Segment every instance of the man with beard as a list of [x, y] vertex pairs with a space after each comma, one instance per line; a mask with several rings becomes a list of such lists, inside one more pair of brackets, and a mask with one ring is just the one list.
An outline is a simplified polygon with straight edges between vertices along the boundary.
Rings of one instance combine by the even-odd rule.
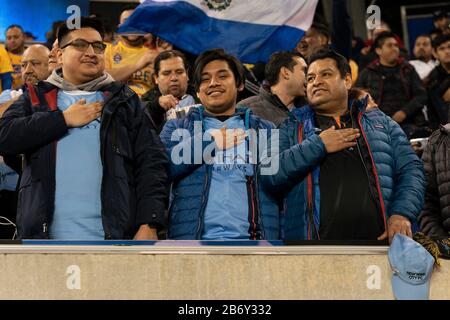
[[[154, 50], [149, 49], [144, 46], [145, 40], [144, 36], [132, 35], [124, 36], [119, 36], [119, 41], [114, 45], [108, 45], [105, 54], [105, 63], [106, 71], [117, 81], [126, 82], [131, 89], [141, 96], [152, 87], [152, 81], [151, 77], [153, 70], [152, 65], [158, 52]], [[127, 19], [134, 11], [136, 5], [132, 5], [126, 7], [122, 12], [120, 16], [120, 25], [124, 23]]]
[[[0, 200], [1, 216], [8, 218], [3, 222], [10, 223], [7, 221], [15, 222], [17, 203], [17, 193], [16, 189], [19, 176], [9, 165], [20, 171], [21, 161], [20, 157], [11, 158], [7, 166], [0, 156]], [[50, 74], [47, 63], [49, 51], [44, 45], [33, 45], [26, 49], [22, 57], [21, 74], [22, 79], [26, 85], [34, 85], [40, 81], [46, 79]], [[7, 108], [11, 105], [21, 96], [22, 92], [25, 88], [19, 90], [6, 90], [0, 95], [0, 118]], [[4, 228], [0, 228], [0, 239], [11, 239], [15, 231], [12, 227], [5, 226]], [[1, 101], [5, 98], [10, 98], [10, 100], [3, 103]]]
[[[51, 72], [48, 69], [48, 59], [49, 51], [44, 45], [33, 45], [26, 49], [22, 57], [21, 72], [21, 79], [25, 85], [34, 85], [41, 81], [47, 79]], [[7, 108], [15, 101], [19, 98], [25, 88], [24, 86], [15, 90], [4, 90], [0, 96], [0, 118]]]
[[424, 35], [420, 35], [416, 38], [415, 45], [413, 51], [414, 55], [416, 59], [409, 62], [415, 69], [419, 76], [422, 81], [429, 75], [432, 70], [436, 67], [437, 63], [433, 58], [433, 53], [431, 37], [426, 34], [422, 34]]

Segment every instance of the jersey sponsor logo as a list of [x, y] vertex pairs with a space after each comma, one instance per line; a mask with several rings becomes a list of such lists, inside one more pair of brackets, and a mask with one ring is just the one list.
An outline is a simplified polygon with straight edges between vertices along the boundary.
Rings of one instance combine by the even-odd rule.
[[21, 72], [21, 65], [19, 64], [15, 64], [11, 65], [13, 66], [14, 73], [16, 74], [20, 74]]
[[203, 0], [203, 5], [208, 7], [211, 10], [218, 11], [222, 11], [226, 9], [230, 6], [232, 0]]
[[118, 53], [113, 56], [113, 61], [117, 64], [121, 62], [122, 58], [122, 56]]

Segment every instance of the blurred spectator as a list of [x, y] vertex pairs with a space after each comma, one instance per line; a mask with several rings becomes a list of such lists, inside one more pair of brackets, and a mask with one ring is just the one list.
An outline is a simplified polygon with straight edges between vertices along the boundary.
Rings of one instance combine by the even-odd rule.
[[0, 156], [0, 226], [0, 239], [12, 239], [15, 233], [15, 222], [17, 203], [17, 194], [16, 190], [18, 179], [16, 172], [14, 171], [5, 164], [2, 157]]
[[12, 85], [12, 75], [13, 69], [7, 52], [4, 47], [0, 44], [0, 94], [3, 90], [8, 89], [10, 89]]
[[[182, 162], [171, 156], [170, 173], [173, 197], [169, 216], [169, 238], [179, 240], [199, 239], [206, 240], [260, 240], [265, 239], [272, 240], [279, 239], [279, 205], [261, 187], [260, 180], [261, 174], [255, 165], [246, 160], [262, 141], [262, 132], [259, 139], [251, 139], [256, 144], [250, 145], [244, 130], [250, 129], [258, 134], [261, 129], [270, 130], [274, 125], [251, 114], [250, 109], [236, 109], [237, 92], [243, 88], [244, 77], [241, 63], [234, 57], [227, 54], [221, 49], [213, 49], [204, 52], [197, 58], [194, 79], [197, 94], [202, 104], [203, 108], [192, 108], [185, 118], [171, 120], [166, 123], [160, 135], [169, 155], [181, 148], [184, 154], [189, 151], [193, 159], [200, 155], [200, 162]], [[200, 144], [199, 154], [193, 148], [198, 138], [202, 139], [202, 129], [197, 136], [198, 124], [214, 141], [211, 149], [208, 143]], [[191, 136], [181, 138], [180, 132], [189, 132]]]
[[22, 55], [25, 49], [25, 35], [23, 30], [21, 26], [17, 25], [10, 25], [6, 30], [6, 40], [5, 44], [13, 69], [13, 81], [12, 88], [15, 89], [20, 87], [23, 83], [21, 76], [21, 61]]
[[343, 0], [334, 0], [332, 3], [332, 25], [331, 30], [327, 25], [316, 22], [312, 24], [312, 25], [298, 44], [296, 49], [308, 60], [310, 56], [320, 50], [327, 49], [330, 47], [335, 51], [344, 56], [349, 62], [351, 70], [353, 83], [357, 81], [359, 65], [351, 58], [352, 54], [352, 19], [348, 12], [347, 3], [349, 1]]
[[439, 36], [443, 34], [442, 30], [435, 28], [433, 29], [429, 32], [429, 34], [432, 41], [433, 41]]
[[450, 20], [447, 12], [443, 10], [438, 10], [434, 12], [433, 13], [433, 21], [435, 28], [440, 29], [443, 33], [444, 34], [450, 34]]
[[429, 74], [428, 89], [430, 104], [430, 112], [432, 113], [430, 117], [433, 123], [433, 128], [437, 128], [439, 124], [443, 125], [450, 121], [449, 115], [450, 105], [450, 35], [442, 35], [433, 41], [433, 53], [439, 62], [439, 65]]
[[424, 34], [418, 36], [415, 41], [415, 45], [413, 51], [414, 57], [417, 59], [409, 61], [409, 62], [415, 69], [419, 76], [422, 81], [429, 75], [432, 70], [436, 67], [437, 63], [434, 59], [433, 54], [433, 50], [431, 42], [431, 36]]
[[314, 22], [302, 38], [297, 44], [296, 49], [301, 55], [307, 59], [312, 55], [322, 49], [326, 47], [330, 44], [331, 33], [326, 25]]
[[24, 32], [25, 40], [25, 42], [33, 42], [38, 38], [31, 33], [32, 32], [26, 31], [28, 32]]
[[104, 42], [110, 44], [114, 44], [115, 42], [115, 33], [113, 29], [109, 24], [105, 24], [105, 33]]
[[[22, 58], [22, 68], [21, 76], [24, 83], [33, 85], [42, 80], [47, 79], [50, 73], [48, 70], [48, 49], [42, 45], [32, 45], [24, 51]], [[1, 215], [5, 217], [10, 221], [14, 223], [16, 214], [17, 198], [16, 188], [19, 178], [18, 174], [12, 169], [4, 163], [0, 156], [0, 199]], [[22, 89], [17, 92], [13, 93], [8, 90], [4, 91], [0, 96], [0, 118], [6, 109], [20, 97]], [[11, 239], [14, 233], [14, 227], [0, 227], [0, 239]], [[6, 96], [11, 99], [5, 102], [4, 99]]]
[[64, 21], [56, 21], [52, 23], [52, 30], [48, 31], [45, 36], [46, 36], [46, 42], [44, 45], [50, 50], [51, 50], [55, 40], [57, 39], [57, 31], [60, 26], [66, 22]]
[[383, 111], [394, 120], [401, 125], [403, 129], [409, 138], [428, 136], [430, 133], [422, 132], [423, 128], [426, 124], [422, 110], [427, 101], [427, 95], [425, 90], [417, 73], [412, 66], [399, 57], [399, 46], [394, 34], [389, 32], [382, 32], [375, 41], [375, 51], [379, 59], [370, 64], [367, 68], [362, 71], [355, 86], [368, 89], [371, 95], [381, 109]]
[[36, 44], [27, 48], [24, 53], [22, 57], [22, 71], [21, 76], [25, 84], [36, 85], [39, 81], [47, 79], [50, 74], [48, 66], [49, 55], [50, 51], [44, 45]]
[[[105, 54], [105, 63], [106, 71], [117, 81], [126, 82], [132, 90], [136, 92], [140, 96], [152, 88], [153, 84], [151, 77], [153, 70], [152, 64], [159, 51], [149, 49], [144, 46], [145, 39], [143, 35], [121, 35], [116, 45], [108, 45]], [[126, 7], [122, 12], [120, 16], [120, 24], [123, 24], [126, 20], [134, 11], [136, 5], [132, 5]]]
[[58, 39], [55, 39], [55, 40], [50, 51], [48, 55], [48, 69], [51, 74], [59, 65], [57, 57], [58, 55], [59, 50], [58, 43]]
[[354, 36], [352, 39], [352, 44], [351, 59], [353, 59], [358, 65], [361, 54], [360, 53], [363, 48], [365, 48], [365, 44], [363, 40], [359, 37]]
[[424, 166], [427, 180], [427, 187], [425, 195], [425, 205], [419, 217], [420, 228], [425, 234], [435, 239], [450, 238], [450, 123], [433, 133], [430, 138], [427, 146], [423, 155]]
[[[375, 44], [375, 40], [381, 33], [386, 32], [391, 32], [391, 29], [388, 23], [384, 21], [380, 21], [380, 27], [373, 30], [369, 30], [368, 34], [369, 36], [365, 43], [365, 47], [360, 52], [361, 55], [359, 59], [359, 66], [360, 70], [364, 69], [367, 66], [373, 61], [378, 59], [375, 49], [374, 44]], [[399, 36], [395, 35], [394, 36], [397, 41], [400, 51], [400, 55], [406, 58], [408, 57], [408, 53], [405, 48], [402, 40]]]
[[[22, 57], [21, 74], [21, 78], [24, 84], [36, 85], [39, 81], [47, 79], [50, 74], [48, 67], [48, 59], [49, 51], [44, 45], [35, 44], [26, 49]], [[5, 90], [0, 95], [0, 118], [8, 107], [14, 103], [23, 93], [25, 86], [23, 86], [17, 90]]]
[[[288, 52], [275, 52], [266, 65], [265, 78], [269, 85], [261, 87], [257, 96], [250, 97], [238, 103], [238, 107], [245, 107], [250, 108], [255, 115], [264, 119], [272, 122], [277, 126], [283, 122], [288, 117], [289, 111], [296, 107], [300, 107], [304, 105], [305, 89], [305, 73], [307, 65], [304, 59], [296, 53]], [[297, 98], [303, 98], [301, 102], [297, 105], [294, 103]]]
[[166, 112], [172, 109], [180, 108], [195, 104], [193, 89], [187, 95], [188, 87], [188, 69], [184, 55], [180, 52], [175, 50], [168, 50], [162, 52], [156, 57], [154, 65], [154, 80], [157, 86], [144, 94], [141, 100], [145, 102], [148, 110], [156, 127], [158, 134], [162, 129], [165, 122]]

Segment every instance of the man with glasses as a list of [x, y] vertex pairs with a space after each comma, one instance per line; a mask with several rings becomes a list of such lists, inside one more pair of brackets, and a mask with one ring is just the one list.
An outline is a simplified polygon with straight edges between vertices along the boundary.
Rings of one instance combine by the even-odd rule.
[[141, 107], [138, 96], [125, 85], [114, 81], [104, 70], [104, 54], [103, 31], [98, 21], [82, 17], [80, 29], [70, 29], [63, 24], [58, 31], [58, 60], [62, 63], [47, 80], [29, 88], [5, 113], [0, 122], [0, 155], [13, 156], [21, 153], [25, 154], [25, 164], [20, 185], [18, 217], [17, 222], [19, 238], [47, 238], [65, 240], [139, 239], [157, 239], [156, 230], [162, 226], [166, 194], [166, 167], [167, 161], [162, 144], [152, 128], [151, 121]]

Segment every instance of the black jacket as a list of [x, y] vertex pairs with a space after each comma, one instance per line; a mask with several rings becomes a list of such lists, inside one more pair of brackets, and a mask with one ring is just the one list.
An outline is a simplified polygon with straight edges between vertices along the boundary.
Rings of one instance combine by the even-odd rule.
[[450, 110], [450, 104], [444, 101], [442, 97], [449, 88], [450, 86], [450, 74], [440, 65], [436, 66], [428, 77], [428, 89], [430, 104], [430, 110], [435, 127], [438, 127], [439, 124], [445, 125], [446, 123], [450, 122], [449, 114]]
[[426, 235], [434, 237], [450, 237], [450, 123], [434, 132], [431, 136], [422, 158], [424, 162], [424, 166], [427, 179], [427, 185], [424, 208], [419, 217], [420, 228]]
[[[253, 114], [265, 120], [270, 121], [278, 127], [283, 121], [287, 119], [290, 111], [276, 95], [271, 93], [269, 88], [261, 85], [258, 95], [250, 97], [239, 102], [238, 107], [249, 108], [252, 110]], [[298, 97], [294, 102], [295, 107], [301, 107], [306, 104], [306, 100], [302, 97]]]
[[[102, 220], [106, 239], [123, 239], [132, 238], [141, 224], [148, 224], [155, 227], [163, 226], [166, 195], [167, 171], [168, 160], [161, 142], [155, 131], [151, 129], [151, 122], [141, 106], [138, 96], [125, 85], [114, 82], [102, 88], [105, 98], [100, 130], [100, 141], [103, 172], [101, 192]], [[17, 221], [19, 238], [49, 238], [48, 227], [52, 220], [54, 210], [56, 151], [56, 142], [68, 132], [62, 111], [57, 108], [57, 96], [58, 88], [46, 82], [40, 82], [34, 89], [26, 92], [8, 109], [0, 120], [0, 155], [13, 156], [24, 153], [25, 163], [19, 189]]]
[[244, 107], [252, 109], [253, 114], [261, 118], [272, 122], [277, 126], [283, 122], [288, 116], [289, 110], [278, 97], [267, 90], [262, 86], [259, 91], [258, 95], [243, 100], [238, 103], [238, 107]]
[[[427, 102], [427, 93], [421, 82], [420, 78], [414, 68], [406, 62], [399, 61], [399, 63], [392, 74], [394, 77], [390, 78], [385, 75], [382, 67], [378, 60], [372, 63], [360, 73], [356, 85], [358, 87], [367, 88], [373, 98], [377, 103], [383, 112], [390, 116], [401, 110], [405, 112], [407, 117], [404, 123], [412, 123], [418, 126], [425, 126], [425, 120], [421, 111]], [[398, 94], [385, 95], [386, 91]]]

